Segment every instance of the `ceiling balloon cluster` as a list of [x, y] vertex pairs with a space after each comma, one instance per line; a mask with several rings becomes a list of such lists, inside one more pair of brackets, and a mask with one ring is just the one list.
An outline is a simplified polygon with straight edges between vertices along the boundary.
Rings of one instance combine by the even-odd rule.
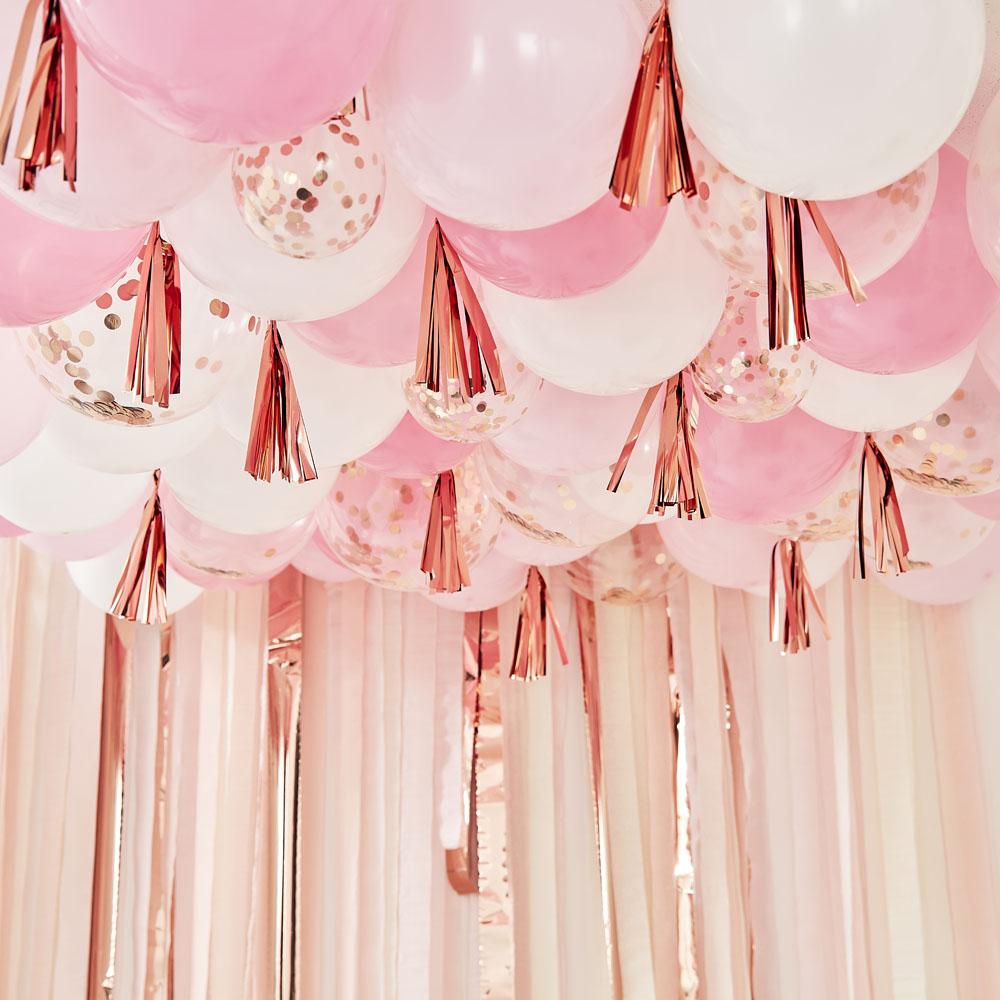
[[124, 0], [38, 0], [0, 13], [0, 58], [8, 76], [0, 123], [0, 358], [6, 382], [0, 437], [0, 532], [66, 561], [88, 598], [122, 617], [156, 621], [209, 588], [257, 584], [290, 565], [323, 582], [363, 580], [464, 610], [487, 609], [524, 591], [526, 608], [545, 594], [538, 566], [592, 599], [632, 604], [660, 596], [682, 573], [771, 596], [772, 638], [795, 653], [824, 627], [816, 589], [847, 562], [917, 601], [965, 599], [1000, 567], [993, 526], [1000, 517], [1000, 80], [1000, 54], [986, 44], [984, 0], [751, 5], [739, 0], [506, 0], [212, 0], [141, 6]]

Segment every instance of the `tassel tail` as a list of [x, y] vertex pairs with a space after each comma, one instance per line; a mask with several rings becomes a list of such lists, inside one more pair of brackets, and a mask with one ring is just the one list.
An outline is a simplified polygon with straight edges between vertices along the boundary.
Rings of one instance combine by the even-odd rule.
[[866, 576], [866, 562], [864, 540], [864, 509], [866, 494], [872, 523], [873, 558], [876, 572], [884, 575], [894, 563], [897, 574], [909, 571], [910, 565], [908, 558], [909, 546], [890, 467], [884, 455], [871, 434], [866, 434], [861, 464], [858, 506], [858, 574], [863, 580]]
[[455, 593], [470, 585], [469, 573], [459, 534], [456, 485], [453, 471], [446, 471], [438, 475], [433, 494], [421, 564], [421, 570], [428, 576], [430, 590], [435, 593]]
[[117, 618], [142, 624], [164, 623], [167, 618], [166, 593], [166, 535], [159, 495], [159, 469], [153, 473], [153, 488], [142, 513], [138, 531], [131, 548], [126, 565], [116, 587], [109, 613]]
[[808, 576], [800, 544], [797, 540], [781, 539], [774, 547], [772, 554], [770, 585], [770, 634], [772, 642], [780, 643], [784, 654], [794, 654], [809, 648], [811, 643], [809, 614], [811, 607], [829, 640], [830, 634], [826, 620]]
[[514, 654], [509, 676], [524, 681], [532, 681], [547, 675], [547, 628], [551, 624], [561, 661], [565, 666], [569, 662], [566, 646], [554, 612], [545, 581], [537, 567], [532, 566], [529, 570], [525, 588], [521, 596], [515, 640]]

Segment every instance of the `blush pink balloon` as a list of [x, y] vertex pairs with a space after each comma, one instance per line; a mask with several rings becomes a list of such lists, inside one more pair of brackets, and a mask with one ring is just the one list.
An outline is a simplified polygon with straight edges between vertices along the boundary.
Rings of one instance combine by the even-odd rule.
[[0, 518], [0, 538], [4, 538], [25, 537], [28, 533], [23, 529], [4, 518]]
[[342, 563], [333, 553], [317, 529], [310, 541], [293, 559], [291, 565], [306, 576], [324, 583], [341, 583], [359, 580], [358, 575]]
[[80, 48], [99, 71], [153, 119], [179, 133], [198, 140], [229, 144], [268, 141], [297, 133], [336, 114], [359, 91], [375, 65], [389, 35], [394, 0], [285, 0], [279, 4], [258, 0], [173, 0], [169, 3], [136, 5], [128, 0], [68, 0], [64, 5]]
[[482, 611], [502, 605], [519, 594], [525, 585], [527, 566], [493, 550], [470, 570], [471, 585], [454, 594], [430, 594], [426, 595], [431, 602], [445, 609], [464, 612]]
[[744, 589], [751, 588], [767, 582], [772, 551], [776, 540], [773, 534], [758, 526], [733, 522], [718, 516], [714, 516], [701, 520], [689, 521], [676, 518], [667, 518], [657, 523], [657, 527], [671, 556], [690, 573], [716, 586]]
[[622, 211], [617, 199], [608, 193], [580, 213], [553, 225], [524, 230], [485, 229], [455, 219], [441, 217], [442, 226], [466, 264], [487, 280], [514, 293], [541, 298], [559, 298], [587, 293], [610, 284], [633, 268], [652, 246], [666, 218], [666, 205]]
[[466, 459], [474, 449], [474, 444], [446, 441], [432, 434], [421, 426], [408, 412], [385, 440], [358, 460], [368, 468], [398, 478], [417, 478], [452, 469]]
[[858, 307], [846, 296], [809, 302], [810, 345], [823, 357], [849, 368], [879, 374], [898, 374], [926, 369], [956, 355], [976, 338], [1000, 299], [1000, 291], [982, 266], [970, 236], [965, 207], [966, 159], [946, 145], [939, 152], [939, 178], [936, 196], [926, 225], [907, 255], [880, 278], [866, 286], [868, 301]]
[[91, 559], [105, 554], [134, 535], [146, 498], [142, 498], [114, 521], [90, 530], [70, 532], [59, 534], [45, 534], [31, 533], [24, 536], [23, 540], [26, 545], [35, 551], [67, 561], [75, 561]]
[[0, 369], [5, 375], [4, 391], [0, 396], [0, 464], [8, 462], [28, 446], [40, 432], [48, 421], [54, 402], [53, 398], [33, 374], [22, 353], [15, 335], [10, 331], [0, 331]]
[[0, 242], [0, 326], [25, 326], [47, 322], [75, 312], [109, 288], [134, 260], [145, 238], [145, 230], [141, 228], [107, 231], [85, 230], [68, 227], [29, 212], [0, 194], [0, 231], [5, 235]]
[[832, 492], [850, 462], [859, 459], [861, 435], [828, 426], [796, 409], [771, 421], [754, 423], [729, 420], [702, 403], [699, 410], [696, 446], [709, 502], [713, 513], [730, 520], [758, 524], [793, 516], [817, 504]]
[[990, 493], [954, 498], [965, 508], [985, 518], [996, 521], [1000, 520], [1000, 489]]

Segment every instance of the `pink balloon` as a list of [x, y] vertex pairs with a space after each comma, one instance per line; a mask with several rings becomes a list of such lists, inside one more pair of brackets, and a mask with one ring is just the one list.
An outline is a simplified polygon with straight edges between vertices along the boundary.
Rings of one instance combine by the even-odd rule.
[[809, 302], [811, 344], [819, 354], [845, 367], [880, 374], [915, 372], [935, 365], [957, 354], [977, 336], [1000, 298], [1000, 293], [980, 262], [969, 232], [965, 205], [966, 159], [946, 145], [939, 152], [939, 178], [937, 192], [927, 224], [906, 256], [880, 278], [866, 286], [868, 301], [858, 307], [846, 296]]
[[448, 441], [439, 438], [422, 427], [408, 412], [385, 440], [358, 460], [368, 468], [398, 478], [418, 478], [454, 468], [466, 459], [474, 449], [474, 444]]
[[25, 326], [48, 322], [70, 314], [94, 299], [114, 283], [135, 258], [146, 236], [143, 229], [96, 231], [71, 228], [26, 211], [5, 196], [0, 195], [0, 230], [5, 234], [0, 243], [0, 326]]
[[454, 611], [471, 612], [497, 607], [519, 594], [525, 585], [527, 566], [493, 550], [470, 570], [471, 585], [454, 594], [427, 594], [428, 599], [440, 607]]
[[557, 566], [567, 564], [585, 556], [593, 551], [593, 547], [576, 547], [551, 544], [525, 534], [505, 521], [501, 526], [496, 543], [496, 550], [509, 558], [527, 565], [546, 566]]
[[6, 538], [23, 537], [27, 535], [24, 529], [3, 518], [0, 518], [0, 538]]
[[956, 497], [957, 501], [964, 507], [976, 514], [994, 521], [1000, 520], [1000, 489], [989, 493], [963, 497]]
[[340, 583], [358, 580], [359, 576], [342, 563], [333, 553], [317, 529], [310, 541], [293, 559], [291, 565], [300, 572], [313, 579], [327, 583]]
[[106, 554], [133, 536], [146, 500], [144, 496], [114, 521], [90, 530], [69, 532], [61, 534], [43, 534], [31, 533], [24, 536], [23, 542], [35, 551], [68, 561], [88, 560]]
[[729, 420], [702, 403], [699, 412], [696, 446], [709, 502], [713, 513], [730, 520], [758, 524], [793, 516], [817, 504], [832, 492], [849, 463], [858, 459], [861, 435], [828, 426], [810, 417], [798, 408], [771, 421], [754, 423]]
[[4, 391], [0, 396], [0, 464], [8, 462], [30, 444], [43, 428], [48, 420], [54, 402], [53, 398], [31, 371], [12, 331], [0, 331], [0, 368], [5, 376]]
[[668, 518], [656, 523], [669, 552], [677, 562], [694, 575], [716, 586], [745, 589], [761, 585], [769, 580], [771, 554], [776, 541], [775, 535], [758, 526], [731, 522], [717, 515], [702, 520], [690, 521], [674, 518]]
[[64, 6], [81, 49], [101, 73], [159, 123], [190, 138], [228, 144], [267, 141], [297, 133], [336, 114], [360, 90], [383, 50], [390, 29], [394, 0], [287, 0], [279, 5], [262, 0], [173, 0], [169, 3], [136, 5], [128, 0], [69, 0]]
[[533, 297], [558, 298], [583, 294], [607, 286], [632, 269], [652, 246], [666, 218], [666, 205], [623, 211], [617, 201], [609, 192], [580, 213], [553, 225], [524, 230], [485, 229], [449, 217], [441, 217], [442, 226], [465, 262], [483, 278], [512, 292]]

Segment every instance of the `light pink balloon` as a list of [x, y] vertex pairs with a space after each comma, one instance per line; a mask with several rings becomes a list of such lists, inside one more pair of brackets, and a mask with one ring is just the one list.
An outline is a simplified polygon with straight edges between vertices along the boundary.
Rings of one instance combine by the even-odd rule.
[[327, 583], [341, 583], [359, 580], [357, 574], [340, 562], [326, 543], [318, 529], [310, 541], [293, 559], [291, 565], [300, 572], [313, 579]]
[[13, 523], [3, 518], [0, 518], [0, 538], [6, 538], [23, 537], [27, 535], [26, 531]]
[[[971, 552], [993, 531], [994, 522], [973, 512], [950, 497], [932, 495], [899, 482], [897, 486], [897, 494], [909, 545], [909, 558], [912, 565], [938, 567], [954, 562]], [[866, 511], [866, 544], [869, 539], [871, 530]]]
[[71, 561], [92, 559], [105, 554], [134, 535], [146, 499], [144, 495], [140, 500], [114, 521], [90, 530], [70, 532], [61, 534], [45, 534], [31, 533], [24, 536], [23, 540], [32, 550], [60, 559]]
[[713, 516], [702, 520], [689, 521], [675, 518], [667, 518], [659, 522], [657, 526], [669, 552], [677, 562], [694, 575], [716, 586], [745, 589], [766, 583], [769, 577], [771, 556], [776, 540], [773, 534], [758, 526], [733, 522], [718, 516]]
[[385, 440], [358, 460], [367, 467], [381, 473], [400, 478], [417, 478], [452, 469], [466, 459], [474, 449], [474, 444], [448, 441], [439, 438], [422, 427], [408, 412]]
[[799, 409], [767, 422], [752, 423], [729, 420], [702, 403], [699, 410], [696, 446], [709, 502], [713, 513], [730, 520], [760, 524], [796, 515], [818, 503], [832, 492], [849, 463], [858, 459], [861, 435], [831, 427], [810, 417]]
[[0, 243], [0, 326], [24, 326], [47, 322], [70, 314], [94, 299], [113, 284], [135, 258], [145, 238], [145, 229], [101, 231], [75, 229], [43, 218], [27, 211], [0, 194], [0, 230], [4, 235]]
[[1000, 293], [979, 260], [969, 232], [965, 204], [966, 161], [960, 154], [946, 146], [939, 151], [939, 179], [937, 192], [927, 224], [906, 256], [880, 278], [866, 286], [868, 301], [858, 307], [845, 295], [809, 303], [811, 346], [821, 355], [845, 367], [880, 374], [912, 372], [931, 367], [957, 354], [976, 337], [1000, 299]]
[[533, 297], [558, 298], [583, 294], [609, 285], [636, 265], [654, 243], [666, 216], [666, 206], [653, 206], [623, 211], [617, 199], [608, 193], [578, 214], [549, 226], [524, 230], [500, 230], [477, 227], [456, 219], [441, 217], [441, 224], [465, 263], [485, 279], [512, 292]]
[[52, 397], [34, 375], [26, 362], [14, 333], [10, 331], [0, 331], [0, 369], [5, 375], [4, 392], [0, 394], [0, 464], [4, 464], [20, 453], [40, 432], [48, 420], [54, 401]]
[[277, 4], [259, 0], [174, 0], [170, 3], [136, 5], [128, 0], [70, 0], [64, 6], [81, 49], [103, 75], [161, 124], [191, 138], [226, 144], [266, 141], [295, 134], [332, 116], [360, 91], [389, 37], [393, 0], [290, 0]]
[[956, 497], [957, 501], [964, 507], [976, 514], [994, 521], [1000, 520], [1000, 490], [988, 493], [965, 497]]
[[509, 558], [527, 565], [546, 566], [557, 566], [567, 564], [585, 556], [592, 551], [594, 547], [574, 547], [547, 543], [539, 539], [528, 536], [505, 521], [501, 526], [495, 549]]
[[470, 570], [471, 585], [454, 594], [427, 594], [428, 599], [440, 607], [454, 611], [471, 612], [497, 607], [519, 594], [525, 585], [527, 566], [493, 550]]

